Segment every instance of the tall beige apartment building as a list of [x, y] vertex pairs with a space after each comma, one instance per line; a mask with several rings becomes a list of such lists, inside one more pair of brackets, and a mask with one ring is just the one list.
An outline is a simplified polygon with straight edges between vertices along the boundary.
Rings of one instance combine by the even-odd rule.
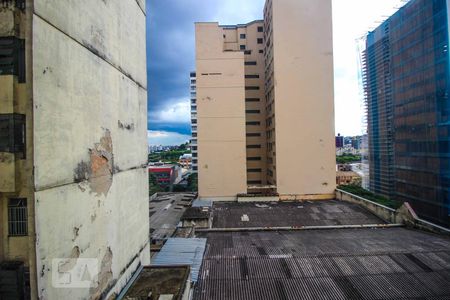
[[[150, 264], [149, 241], [147, 151], [147, 110], [145, 28], [145, 0], [123, 0], [119, 1], [3, 0], [0, 5], [0, 299], [113, 299], [123, 288], [140, 265]], [[76, 268], [85, 266], [89, 272], [78, 278]]]
[[329, 199], [334, 197], [335, 183], [334, 108], [332, 29], [331, 0], [267, 0], [264, 10], [264, 20], [238, 25], [222, 26], [217, 23], [196, 23], [196, 67], [197, 125], [199, 197], [217, 200], [235, 200], [240, 194], [278, 194], [281, 200], [294, 199]]

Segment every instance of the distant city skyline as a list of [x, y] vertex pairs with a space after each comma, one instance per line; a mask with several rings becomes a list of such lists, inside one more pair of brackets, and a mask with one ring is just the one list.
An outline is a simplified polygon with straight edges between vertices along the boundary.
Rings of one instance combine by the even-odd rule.
[[[149, 98], [148, 125], [148, 134], [149, 144], [173, 145], [182, 143], [190, 139], [189, 72], [195, 70], [194, 21], [216, 21], [222, 24], [244, 23], [262, 18], [263, 0], [249, 0], [244, 2], [236, 0], [219, 1], [215, 0], [168, 0], [166, 1], [148, 1], [147, 48]], [[362, 114], [358, 76], [358, 55], [356, 39], [362, 36], [396, 11], [405, 1], [399, 0], [333, 0], [334, 67], [335, 81], [335, 132], [345, 136], [362, 134]]]

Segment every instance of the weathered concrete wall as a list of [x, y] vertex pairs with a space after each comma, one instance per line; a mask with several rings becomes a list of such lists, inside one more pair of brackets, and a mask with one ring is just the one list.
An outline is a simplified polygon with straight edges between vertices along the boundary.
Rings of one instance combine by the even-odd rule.
[[396, 210], [377, 203], [347, 192], [337, 189], [336, 192], [336, 199], [349, 202], [360, 205], [364, 207], [385, 221], [391, 223], [402, 223], [402, 220], [397, 219], [397, 214]]
[[353, 203], [363, 206], [382, 219], [389, 223], [403, 224], [418, 229], [436, 233], [450, 235], [450, 229], [440, 226], [419, 218], [407, 201], [401, 207], [396, 210], [358, 196], [342, 190], [336, 189], [336, 199]]
[[[147, 141], [147, 111], [145, 29], [145, 2], [140, 0], [106, 1], [75, 1], [35, 0], [33, 24], [33, 72], [36, 212], [38, 288], [41, 299], [96, 299], [107, 298], [120, 291], [140, 264], [148, 264], [150, 259], [148, 239], [149, 228], [148, 207]], [[100, 266], [96, 287], [89, 289], [71, 288], [65, 289], [55, 288], [52, 283], [52, 261], [56, 258], [95, 258]]]

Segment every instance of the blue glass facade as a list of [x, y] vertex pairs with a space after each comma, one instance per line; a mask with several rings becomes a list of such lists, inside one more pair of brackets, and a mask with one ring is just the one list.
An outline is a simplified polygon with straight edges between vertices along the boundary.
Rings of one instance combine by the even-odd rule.
[[[365, 81], [368, 110], [369, 153], [371, 173], [370, 186], [374, 192], [384, 194], [401, 201], [408, 201], [420, 216], [440, 224], [450, 225], [450, 101], [449, 10], [447, 0], [412, 0], [373, 32], [369, 33], [367, 40], [365, 70]], [[383, 184], [384, 170], [388, 170], [390, 185]], [[370, 52], [383, 53], [376, 56]], [[380, 88], [380, 80], [384, 84]]]

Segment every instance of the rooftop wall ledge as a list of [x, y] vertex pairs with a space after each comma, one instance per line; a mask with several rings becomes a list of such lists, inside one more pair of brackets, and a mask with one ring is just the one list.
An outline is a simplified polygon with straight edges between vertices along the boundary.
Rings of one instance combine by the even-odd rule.
[[450, 229], [443, 227], [419, 218], [409, 203], [405, 202], [401, 207], [396, 210], [364, 198], [345, 191], [344, 190], [336, 189], [336, 199], [360, 205], [364, 207], [386, 222], [391, 223], [403, 224], [416, 229], [427, 231], [440, 234], [450, 235]]

